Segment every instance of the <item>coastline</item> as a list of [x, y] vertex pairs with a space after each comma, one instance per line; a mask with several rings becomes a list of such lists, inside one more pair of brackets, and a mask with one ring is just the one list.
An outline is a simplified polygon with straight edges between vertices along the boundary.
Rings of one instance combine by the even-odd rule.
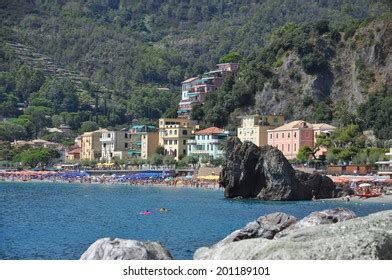
[[345, 201], [348, 203], [392, 203], [392, 195], [386, 195], [384, 194], [378, 197], [372, 197], [364, 199], [357, 196], [350, 196], [350, 200], [348, 202], [346, 198], [343, 197], [339, 198], [322, 199], [324, 200], [327, 201]]

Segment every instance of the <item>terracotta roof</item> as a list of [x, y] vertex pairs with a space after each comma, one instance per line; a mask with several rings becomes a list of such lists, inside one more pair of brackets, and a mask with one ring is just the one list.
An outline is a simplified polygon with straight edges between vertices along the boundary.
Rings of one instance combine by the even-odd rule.
[[81, 152], [81, 148], [79, 147], [77, 148], [76, 148], [68, 152], [68, 154], [80, 154]]
[[221, 129], [216, 127], [208, 127], [210, 128], [206, 128], [206, 129], [195, 132], [196, 135], [207, 135], [220, 134], [224, 133], [224, 130]]

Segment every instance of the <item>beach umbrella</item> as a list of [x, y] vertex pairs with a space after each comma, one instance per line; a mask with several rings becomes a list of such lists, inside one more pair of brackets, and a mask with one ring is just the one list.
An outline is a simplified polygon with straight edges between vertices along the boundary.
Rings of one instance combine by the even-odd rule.
[[371, 184], [367, 183], [362, 183], [358, 185], [360, 186], [358, 187], [371, 187]]

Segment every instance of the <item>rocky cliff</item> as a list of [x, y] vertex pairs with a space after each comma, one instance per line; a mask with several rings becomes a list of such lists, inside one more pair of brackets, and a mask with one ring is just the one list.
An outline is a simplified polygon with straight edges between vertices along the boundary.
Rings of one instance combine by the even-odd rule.
[[225, 197], [230, 198], [240, 197], [247, 198], [256, 198], [264, 200], [310, 200], [314, 196], [317, 198], [328, 198], [332, 197], [335, 186], [330, 178], [316, 174], [309, 174], [293, 170], [291, 165], [279, 150], [271, 146], [265, 146], [259, 147], [249, 142], [242, 143], [237, 137], [233, 137], [228, 141], [227, 150], [227, 160], [224, 165], [220, 177], [220, 186], [225, 187]]
[[[340, 105], [353, 112], [357, 109], [358, 105], [365, 102], [370, 94], [377, 92], [384, 92], [392, 89], [392, 21], [390, 18], [373, 21], [369, 23], [364, 23], [353, 32], [352, 30], [335, 34], [334, 40], [327, 39], [325, 34], [315, 36], [308, 42], [323, 55], [327, 63], [323, 67], [319, 67], [317, 72], [311, 73], [305, 69], [303, 60], [298, 50], [291, 49], [284, 52], [280, 55], [278, 64], [273, 71], [273, 78], [264, 84], [264, 88], [256, 93], [255, 111], [283, 114], [292, 118], [307, 118], [312, 119], [313, 114], [318, 110], [322, 113], [326, 113], [319, 109], [320, 102], [324, 102], [327, 108], [333, 113], [339, 110]], [[326, 119], [335, 119], [336, 115], [325, 114]]]

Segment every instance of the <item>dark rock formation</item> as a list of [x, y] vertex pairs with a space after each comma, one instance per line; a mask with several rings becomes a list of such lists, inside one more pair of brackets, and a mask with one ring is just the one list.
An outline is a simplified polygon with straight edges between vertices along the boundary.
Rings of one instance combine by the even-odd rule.
[[82, 255], [80, 259], [83, 260], [171, 260], [172, 258], [170, 254], [163, 246], [156, 242], [152, 242], [148, 241], [144, 242], [136, 240], [128, 240], [116, 238], [103, 238], [94, 242]]
[[260, 217], [256, 220], [249, 223], [243, 228], [235, 231], [219, 242], [214, 246], [221, 246], [231, 242], [234, 242], [246, 239], [256, 238], [260, 238], [273, 239], [276, 234], [289, 227], [296, 223], [296, 218], [281, 212], [276, 212], [278, 213], [273, 213]]
[[242, 143], [237, 137], [233, 137], [228, 141], [227, 150], [228, 157], [220, 175], [220, 186], [225, 187], [225, 197], [230, 198], [240, 197], [247, 198], [257, 198], [265, 200], [310, 200], [314, 196], [317, 198], [331, 198], [333, 194], [334, 184], [330, 178], [316, 174], [308, 174], [303, 172], [295, 171], [281, 152], [277, 149], [271, 146], [265, 146], [259, 147], [249, 142]]

